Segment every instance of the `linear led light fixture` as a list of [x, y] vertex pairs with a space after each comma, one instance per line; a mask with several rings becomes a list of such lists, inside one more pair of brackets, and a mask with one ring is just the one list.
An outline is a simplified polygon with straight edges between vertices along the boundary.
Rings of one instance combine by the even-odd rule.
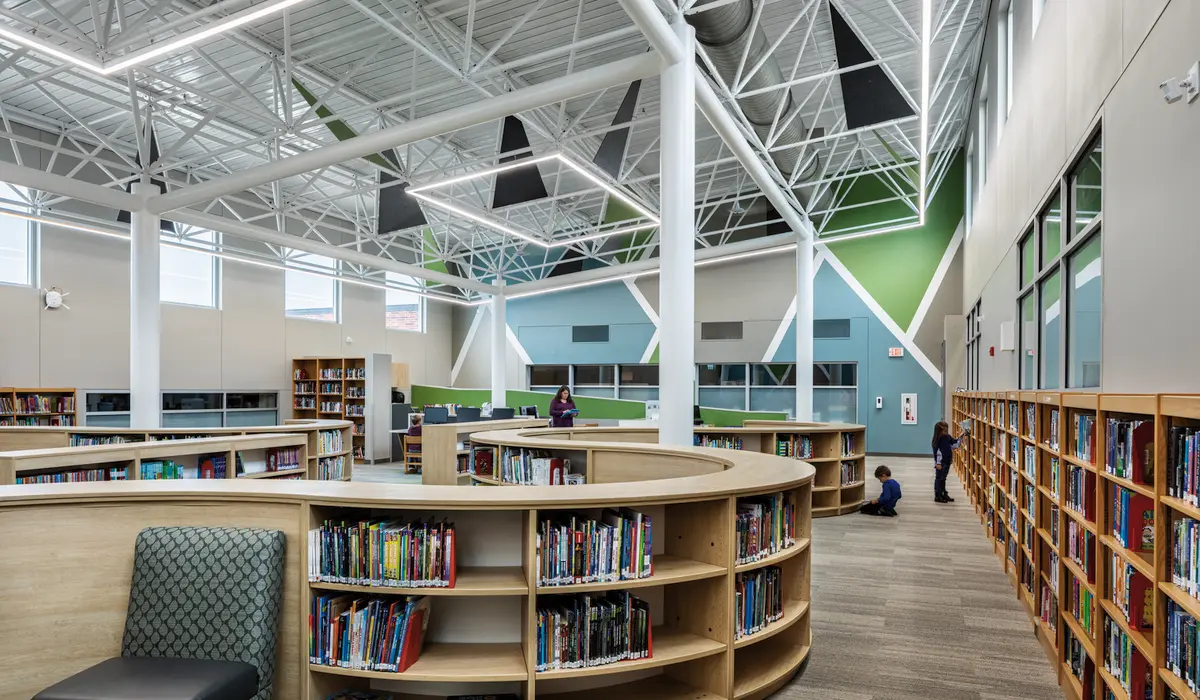
[[11, 25], [0, 25], [0, 36], [38, 52], [46, 54], [101, 75], [110, 75], [182, 49], [194, 44], [227, 32], [305, 1], [301, 0], [276, 0], [232, 14], [219, 20], [179, 35], [172, 39], [135, 52], [110, 64], [104, 64], [79, 57], [31, 34], [14, 29]]
[[[533, 158], [520, 159], [482, 170], [431, 183], [409, 188], [407, 193], [427, 203], [492, 229], [548, 249], [601, 238], [654, 228], [660, 225], [660, 219], [639, 202], [602, 179], [596, 176], [561, 153], [556, 152]], [[430, 191], [476, 179], [488, 177], [506, 171], [553, 160], [556, 160], [629, 206], [651, 222], [623, 227], [562, 241], [548, 242], [519, 229], [499, 222], [446, 201], [429, 196]]]
[[928, 155], [929, 145], [929, 115], [931, 106], [929, 102], [930, 82], [932, 0], [922, 0], [921, 13], [921, 41], [920, 138], [919, 187], [918, 211], [919, 215], [919, 225], [924, 225], [926, 212]]

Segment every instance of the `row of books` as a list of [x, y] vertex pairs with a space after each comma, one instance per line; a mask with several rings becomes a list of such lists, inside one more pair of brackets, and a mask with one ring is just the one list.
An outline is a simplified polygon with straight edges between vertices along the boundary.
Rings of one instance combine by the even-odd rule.
[[739, 498], [737, 502], [737, 514], [735, 528], [736, 564], [750, 563], [768, 557], [794, 545], [796, 541], [796, 506], [793, 494], [788, 492], [766, 496]]
[[710, 447], [726, 449], [735, 449], [739, 450], [743, 449], [743, 438], [734, 436], [719, 436], [700, 434], [694, 434], [694, 446]]
[[16, 476], [15, 484], [40, 484], [90, 482], [121, 480], [127, 479], [127, 469], [123, 467], [83, 469], [31, 475]]
[[1168, 598], [1166, 602], [1165, 614], [1166, 624], [1166, 668], [1185, 682], [1189, 689], [1195, 692], [1200, 691], [1200, 640], [1197, 635], [1197, 622], [1184, 608]]
[[301, 465], [301, 454], [302, 448], [298, 446], [287, 446], [267, 449], [267, 472], [282, 471], [299, 468]]
[[1032, 445], [1024, 444], [1022, 469], [1029, 478], [1035, 482], [1037, 481], [1037, 469], [1036, 448]]
[[345, 391], [345, 397], [353, 399], [366, 399], [366, 391], [364, 387], [360, 386], [352, 386], [347, 387]]
[[319, 405], [319, 411], [327, 413], [341, 413], [343, 409], [343, 404], [339, 401], [322, 401]]
[[1025, 404], [1025, 428], [1024, 432], [1027, 437], [1031, 439], [1035, 439], [1036, 418], [1035, 413], [1036, 406], [1033, 404]]
[[1152, 668], [1143, 655], [1135, 649], [1129, 636], [1111, 619], [1105, 618], [1103, 628], [1104, 660], [1105, 666], [1109, 673], [1117, 679], [1122, 688], [1131, 700], [1150, 700], [1153, 696]]
[[653, 553], [652, 520], [650, 516], [627, 508], [617, 510], [605, 509], [598, 520], [574, 514], [562, 514], [539, 521], [537, 532], [537, 558], [538, 586], [552, 586], [604, 582], [645, 578], [653, 576]]
[[70, 427], [76, 425], [74, 415], [66, 414], [68, 415], [44, 415], [40, 416], [24, 415], [0, 419], [0, 426], [34, 427], [38, 426], [47, 427]]
[[342, 451], [344, 449], [341, 430], [322, 430], [318, 432], [318, 454], [326, 454]]
[[771, 623], [782, 619], [784, 614], [781, 567], [769, 566], [752, 571], [736, 574], [735, 585], [735, 640], [762, 631]]
[[364, 380], [365, 378], [366, 371], [365, 367], [351, 367], [346, 369], [345, 375], [346, 379], [357, 380]]
[[498, 477], [501, 482], [531, 485], [568, 485], [574, 483], [582, 483], [581, 475], [571, 475], [571, 461], [565, 458], [553, 457], [547, 451], [507, 448], [503, 452]]
[[321, 480], [339, 480], [345, 476], [346, 457], [343, 455], [333, 457], [326, 457], [318, 459], [316, 479]]
[[864, 481], [863, 477], [862, 470], [858, 461], [841, 462], [840, 473], [840, 485], [845, 486], [855, 484]]
[[159, 480], [197, 478], [189, 474], [185, 475], [185, 470], [184, 466], [171, 460], [140, 461], [139, 478], [143, 480]]
[[1093, 632], [1094, 598], [1093, 593], [1080, 582], [1075, 576], [1070, 575], [1067, 593], [1067, 609], [1090, 636]]
[[319, 371], [319, 378], [322, 380], [339, 380], [343, 379], [343, 372], [342, 368], [321, 368]]
[[1112, 517], [1113, 535], [1127, 550], [1152, 552], [1154, 548], [1155, 505], [1153, 499], [1116, 485], [1113, 490], [1112, 499]]
[[1193, 596], [1200, 597], [1200, 521], [1189, 518], [1181, 518], [1172, 522], [1173, 540], [1171, 563], [1172, 582]]
[[1066, 542], [1067, 548], [1066, 556], [1077, 564], [1086, 572], [1089, 582], [1094, 583], [1094, 574], [1095, 538], [1093, 534], [1073, 519], [1068, 519], [1067, 524]]
[[1154, 420], [1131, 420], [1111, 418], [1107, 420], [1106, 439], [1106, 459], [1105, 468], [1107, 472], [1140, 484], [1153, 485]]
[[793, 457], [799, 459], [806, 459], [814, 457], [814, 444], [811, 436], [801, 435], [791, 435], [777, 438], [776, 445], [776, 456]]
[[1052, 543], [1055, 548], [1059, 548], [1059, 522], [1060, 510], [1057, 505], [1051, 503], [1050, 511], [1049, 531]]
[[1076, 465], [1068, 465], [1065, 505], [1082, 514], [1088, 521], [1095, 522], [1095, 498], [1096, 474], [1091, 471]]
[[1058, 603], [1056, 589], [1049, 586], [1043, 581], [1041, 584], [1039, 618], [1050, 627], [1051, 631], [1057, 631]]
[[1060, 422], [1059, 409], [1051, 407], [1050, 412], [1048, 433], [1044, 442], [1048, 443], [1051, 450], [1058, 451], [1060, 446]]
[[308, 373], [306, 369], [300, 368], [294, 368], [293, 373], [293, 380], [297, 381], [301, 380], [305, 380], [310, 378]]
[[316, 410], [316, 402], [315, 398], [311, 398], [300, 396], [294, 397], [293, 407], [294, 409], [307, 410]]
[[72, 434], [69, 438], [69, 447], [122, 444], [136, 442], [140, 442], [140, 440], [135, 440], [133, 436], [111, 435], [90, 435]]
[[1111, 592], [1112, 601], [1122, 612], [1132, 629], [1148, 630], [1153, 628], [1153, 599], [1154, 591], [1150, 581], [1118, 554], [1112, 553], [1110, 562]]
[[311, 664], [355, 670], [398, 673], [407, 670], [419, 657], [429, 619], [429, 599], [425, 597], [362, 597], [343, 595], [320, 595], [313, 597], [310, 608], [309, 659]]
[[342, 386], [341, 382], [322, 382], [320, 385], [320, 395], [331, 395], [340, 396], [342, 393]]
[[0, 412], [22, 414], [42, 414], [55, 412], [62, 413], [73, 413], [75, 409], [75, 396], [44, 395], [33, 394], [31, 395], [16, 395], [15, 402], [7, 398], [0, 399]]
[[310, 395], [316, 393], [316, 382], [310, 381], [296, 381], [294, 384], [294, 394], [301, 395]]
[[649, 603], [624, 591], [615, 591], [607, 593], [539, 598], [537, 612], [536, 635], [536, 672], [556, 670], [587, 668], [652, 657], [652, 629]]
[[347, 404], [346, 403], [345, 416], [361, 417], [365, 416], [365, 405]]
[[1050, 476], [1049, 487], [1054, 499], [1059, 499], [1060, 460], [1056, 457], [1049, 457]]
[[1082, 687], [1082, 697], [1086, 699], [1094, 698], [1094, 688], [1095, 666], [1082, 641], [1075, 636], [1069, 627], [1064, 630], [1063, 659], [1069, 671], [1079, 682]]
[[1018, 423], [1020, 415], [1017, 402], [1013, 401], [1008, 402], [1008, 409], [1007, 413], [1008, 419], [1008, 426], [1011, 431], [1015, 432], [1019, 431]]
[[456, 582], [456, 532], [453, 522], [426, 520], [402, 521], [398, 520], [373, 519], [354, 521], [327, 520], [308, 534], [309, 581], [370, 586], [414, 588], [430, 587], [453, 588]]
[[842, 432], [841, 435], [841, 456], [846, 457], [857, 454], [856, 446], [857, 446], [857, 433]]
[[1174, 426], [1169, 430], [1166, 484], [1168, 495], [1183, 500], [1192, 505], [1200, 505], [1200, 429], [1186, 426]]
[[1096, 421], [1095, 416], [1090, 414], [1075, 414], [1075, 447], [1074, 456], [1089, 463], [1095, 463]]
[[1011, 436], [1009, 442], [1009, 447], [1008, 460], [1014, 468], [1019, 468], [1020, 464], [1019, 457], [1019, 448], [1020, 440], [1015, 436]]
[[360, 461], [365, 461], [365, 450], [362, 445], [354, 446], [353, 453], [353, 458]]

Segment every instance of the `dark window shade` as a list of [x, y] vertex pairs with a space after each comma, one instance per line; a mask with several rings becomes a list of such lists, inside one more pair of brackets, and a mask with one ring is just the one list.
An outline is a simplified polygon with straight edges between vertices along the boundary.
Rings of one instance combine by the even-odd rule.
[[536, 365], [530, 367], [530, 386], [550, 386], [567, 385], [569, 382], [569, 367], [565, 365]]
[[822, 319], [813, 321], [813, 338], [849, 338], [851, 334], [849, 319]]
[[857, 386], [857, 365], [853, 363], [814, 363], [813, 370], [813, 386], [840, 386], [844, 387]]
[[605, 325], [595, 325], [591, 326], [572, 326], [572, 342], [577, 343], [601, 343], [609, 341], [609, 326]]
[[743, 336], [743, 324], [739, 321], [733, 321], [729, 322], [701, 322], [701, 341], [720, 340], [742, 340]]

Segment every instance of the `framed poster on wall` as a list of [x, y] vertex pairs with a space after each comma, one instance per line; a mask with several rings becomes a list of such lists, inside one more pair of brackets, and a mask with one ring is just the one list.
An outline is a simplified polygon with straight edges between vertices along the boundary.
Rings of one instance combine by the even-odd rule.
[[917, 393], [905, 393], [901, 395], [901, 424], [906, 425], [916, 425], [918, 422]]

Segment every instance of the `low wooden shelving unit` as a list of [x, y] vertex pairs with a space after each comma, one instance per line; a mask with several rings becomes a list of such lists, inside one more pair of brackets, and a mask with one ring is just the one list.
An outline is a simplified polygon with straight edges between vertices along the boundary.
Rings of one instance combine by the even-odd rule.
[[1176, 559], [1192, 545], [1176, 542], [1176, 525], [1200, 527], [1200, 509], [1171, 494], [1172, 482], [1188, 455], [1178, 433], [1200, 429], [1200, 396], [1144, 395], [1017, 391], [956, 393], [953, 414], [955, 435], [969, 419], [972, 429], [955, 467], [1021, 603], [1032, 618], [1034, 632], [1055, 670], [1067, 698], [1137, 698], [1197, 700], [1197, 695], [1177, 673], [1170, 656], [1190, 643], [1172, 636], [1167, 607], [1174, 606], [1179, 614], [1200, 622], [1200, 598], [1175, 584]]
[[[708, 700], [758, 700], [790, 680], [810, 652], [811, 508], [814, 468], [804, 463], [755, 452], [591, 441], [575, 434], [567, 440], [544, 429], [493, 432], [475, 438], [548, 450], [584, 448], [592, 455], [595, 484], [553, 487], [527, 486], [498, 489], [354, 483], [267, 483], [261, 480], [177, 481], [0, 486], [0, 528], [13, 535], [0, 554], [0, 598], [23, 600], [6, 618], [11, 629], [39, 629], [39, 634], [0, 636], [0, 699], [26, 698], [63, 677], [111, 655], [123, 624], [134, 539], [143, 527], [158, 525], [252, 526], [283, 530], [288, 542], [274, 697], [323, 700], [336, 691], [373, 689], [407, 698], [509, 692], [524, 698]], [[383, 518], [407, 522], [414, 518], [454, 522], [458, 580], [453, 588], [393, 588], [310, 582], [309, 533], [323, 523]], [[431, 609], [426, 641], [419, 659], [403, 673], [369, 672], [317, 665], [309, 660], [309, 607], [315, 595], [429, 595]], [[627, 590], [648, 603], [654, 627], [651, 657], [599, 666], [540, 672], [536, 670], [537, 606], [545, 596]], [[597, 515], [604, 508], [631, 508], [652, 518], [654, 574], [650, 578], [565, 586], [538, 585], [538, 524], [559, 514]], [[751, 564], [736, 565], [738, 500], [772, 495], [795, 506], [795, 542]], [[751, 635], [736, 639], [735, 596], [739, 577], [777, 566], [784, 616]], [[639, 468], [649, 459], [658, 469]], [[88, 625], [75, 624], [86, 613]]]

